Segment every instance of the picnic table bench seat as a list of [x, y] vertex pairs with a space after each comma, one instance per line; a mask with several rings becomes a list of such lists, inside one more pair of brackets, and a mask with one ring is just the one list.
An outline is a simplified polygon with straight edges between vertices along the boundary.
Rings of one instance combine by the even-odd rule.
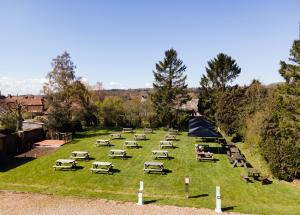
[[113, 173], [112, 170], [113, 166], [111, 162], [101, 162], [97, 161], [92, 163], [92, 168], [90, 168], [90, 170], [93, 174], [94, 172], [97, 173]]
[[123, 147], [136, 147], [137, 149], [138, 145], [137, 141], [131, 141], [127, 140], [129, 141], [125, 141], [123, 145], [125, 146]]
[[110, 145], [110, 140], [104, 139], [106, 140], [102, 139], [98, 139], [97, 141], [96, 139], [96, 146], [110, 146], [111, 144]]
[[170, 129], [169, 128], [168, 133], [172, 135], [176, 135], [180, 132], [179, 131], [178, 129]]
[[167, 150], [152, 150], [152, 157], [153, 159], [162, 158], [169, 158], [169, 155]]
[[108, 156], [112, 158], [121, 157], [122, 159], [126, 158], [126, 150], [115, 149], [111, 149], [109, 152]]
[[168, 134], [165, 136], [165, 140], [169, 141], [174, 140], [176, 140], [176, 135], [172, 134]]
[[144, 134], [135, 134], [134, 136], [134, 140], [146, 140], [146, 135]]
[[124, 128], [122, 129], [123, 133], [134, 133], [133, 128]]
[[214, 161], [213, 154], [214, 153], [206, 152], [201, 152], [196, 154], [196, 159], [200, 161], [204, 161], [206, 160], [210, 161]]
[[156, 172], [160, 172], [162, 175], [164, 172], [164, 164], [160, 162], [145, 162], [144, 165], [144, 173]]
[[70, 158], [73, 159], [77, 160], [78, 159], [89, 160], [89, 153], [86, 151], [74, 151], [70, 153], [72, 154], [71, 155]]
[[174, 148], [173, 142], [171, 141], [166, 140], [162, 140], [161, 142], [160, 140], [160, 148]]
[[121, 139], [122, 137], [121, 133], [112, 133], [114, 134], [110, 134], [111, 139]]
[[144, 132], [147, 133], [153, 133], [153, 129], [151, 128], [144, 128]]
[[76, 163], [74, 159], [59, 159], [55, 161], [55, 165], [53, 166], [54, 170], [61, 169], [75, 169], [76, 167]]

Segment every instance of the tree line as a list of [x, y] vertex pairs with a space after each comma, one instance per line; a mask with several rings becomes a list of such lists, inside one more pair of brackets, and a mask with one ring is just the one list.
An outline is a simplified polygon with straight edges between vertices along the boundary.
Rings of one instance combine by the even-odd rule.
[[200, 82], [199, 101], [198, 108], [200, 113], [202, 113], [224, 131], [228, 136], [232, 136], [232, 141], [242, 141], [254, 148], [258, 148], [258, 151], [269, 165], [270, 169], [275, 177], [289, 181], [300, 178], [300, 174], [300, 89], [300, 40], [295, 40], [290, 51], [290, 63], [281, 61], [279, 72], [286, 82], [268, 87], [264, 86], [257, 80], [253, 80], [249, 86], [233, 86], [229, 85], [241, 72], [235, 61], [230, 57], [220, 53], [216, 58], [208, 62], [206, 73], [202, 77]]

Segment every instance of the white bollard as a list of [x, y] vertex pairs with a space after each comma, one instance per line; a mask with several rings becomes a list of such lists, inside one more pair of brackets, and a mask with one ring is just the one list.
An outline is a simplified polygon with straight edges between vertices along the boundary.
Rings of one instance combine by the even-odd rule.
[[140, 186], [139, 190], [143, 191], [144, 189], [144, 185], [143, 181], [140, 181]]
[[139, 190], [138, 195], [138, 205], [141, 206], [143, 205], [143, 194], [141, 190]]
[[218, 213], [222, 213], [221, 206], [221, 197], [220, 190], [220, 186], [216, 186], [216, 205], [215, 212]]
[[140, 185], [138, 193], [138, 205], [141, 206], [143, 205], [143, 195], [144, 185], [143, 181], [140, 181]]

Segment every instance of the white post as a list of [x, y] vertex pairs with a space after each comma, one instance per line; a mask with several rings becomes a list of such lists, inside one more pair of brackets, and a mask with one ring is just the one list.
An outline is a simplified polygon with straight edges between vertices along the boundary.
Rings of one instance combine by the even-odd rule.
[[144, 185], [143, 181], [140, 181], [140, 186], [139, 190], [143, 191], [144, 189]]
[[220, 190], [220, 186], [216, 186], [216, 205], [215, 212], [218, 213], [222, 213], [221, 206], [221, 197]]
[[143, 205], [143, 192], [144, 186], [143, 181], [140, 181], [140, 187], [138, 193], [138, 205], [141, 206]]

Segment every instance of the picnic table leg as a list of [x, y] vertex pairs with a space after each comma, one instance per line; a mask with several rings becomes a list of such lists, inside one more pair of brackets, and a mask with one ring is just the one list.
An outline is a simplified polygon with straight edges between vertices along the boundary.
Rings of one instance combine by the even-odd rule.
[[233, 168], [236, 167], [237, 163], [237, 161], [236, 159], [232, 165]]

